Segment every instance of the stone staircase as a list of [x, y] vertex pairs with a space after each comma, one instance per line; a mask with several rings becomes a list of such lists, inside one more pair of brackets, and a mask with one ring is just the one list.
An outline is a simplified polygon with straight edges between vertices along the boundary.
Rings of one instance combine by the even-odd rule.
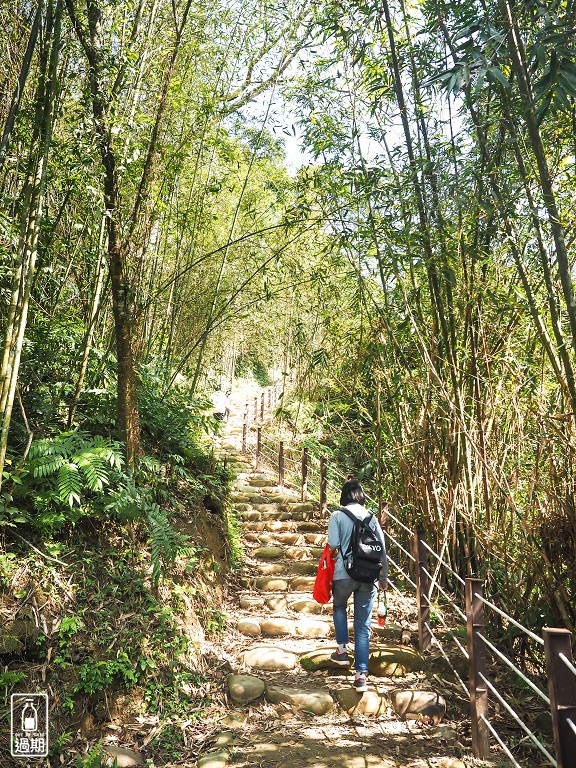
[[242, 537], [245, 549], [245, 568], [230, 612], [233, 638], [226, 658], [234, 658], [224, 689], [230, 711], [221, 723], [226, 728], [197, 763], [199, 768], [216, 768], [248, 766], [299, 768], [342, 766], [349, 768], [376, 766], [383, 768], [465, 768], [465, 763], [455, 757], [446, 757], [446, 737], [456, 737], [451, 727], [425, 728], [425, 724], [437, 725], [445, 715], [446, 701], [433, 689], [423, 673], [424, 660], [412, 647], [400, 644], [401, 626], [378, 627], [374, 620], [370, 658], [369, 690], [361, 695], [352, 688], [353, 671], [336, 667], [329, 658], [335, 646], [330, 604], [324, 607], [313, 600], [312, 592], [317, 565], [326, 540], [327, 522], [314, 502], [301, 502], [294, 492], [278, 486], [272, 474], [255, 470], [252, 459], [238, 451], [239, 427], [231, 424], [221, 452], [239, 471], [232, 500], [242, 521]]

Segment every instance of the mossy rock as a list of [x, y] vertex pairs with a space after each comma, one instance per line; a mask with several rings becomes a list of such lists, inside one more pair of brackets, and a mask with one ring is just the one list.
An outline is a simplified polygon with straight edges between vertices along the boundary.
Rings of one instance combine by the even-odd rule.
[[359, 693], [351, 687], [337, 690], [335, 694], [336, 699], [341, 707], [350, 715], [382, 715], [387, 709], [388, 705], [388, 701], [387, 697], [370, 688], [367, 692]]
[[24, 651], [25, 647], [21, 640], [14, 635], [6, 634], [2, 634], [0, 637], [0, 655], [5, 655], [18, 654]]
[[[320, 649], [306, 654], [300, 657], [300, 665], [307, 671], [315, 671], [324, 669], [331, 670], [341, 670], [344, 668], [329, 659], [333, 649]], [[353, 660], [351, 655], [351, 661]]]
[[409, 647], [390, 644], [388, 645], [380, 645], [371, 649], [369, 657], [369, 670], [370, 674], [381, 677], [394, 677], [401, 676], [419, 671], [423, 668], [424, 661], [423, 657], [416, 651]]
[[278, 559], [282, 557], [283, 553], [283, 549], [279, 547], [270, 546], [258, 547], [254, 552], [254, 557], [267, 560]]
[[39, 629], [32, 620], [18, 619], [8, 622], [0, 631], [0, 654], [8, 655], [21, 653], [37, 639], [41, 633]]

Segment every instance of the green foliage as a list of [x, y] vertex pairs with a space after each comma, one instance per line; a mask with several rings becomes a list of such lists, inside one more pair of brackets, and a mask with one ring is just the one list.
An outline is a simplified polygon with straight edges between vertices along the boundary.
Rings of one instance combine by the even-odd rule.
[[[48, 317], [43, 313], [34, 313], [27, 331], [19, 381], [20, 394], [30, 428], [37, 435], [44, 435], [63, 430], [66, 426], [67, 405], [73, 397], [78, 353], [84, 334], [83, 324], [75, 309], [69, 307], [66, 313], [55, 313]], [[22, 451], [28, 439], [28, 432], [20, 410], [15, 408], [11, 424], [10, 442], [12, 448]], [[55, 278], [62, 280], [64, 273]], [[54, 284], [55, 295], [59, 288]]]
[[0, 554], [0, 585], [5, 586], [9, 585], [12, 577], [16, 571], [18, 566], [16, 553], [11, 552], [8, 552]]
[[226, 625], [227, 617], [225, 613], [215, 608], [210, 608], [206, 614], [205, 629], [208, 634], [220, 635], [224, 632]]
[[[75, 763], [75, 768], [103, 768], [105, 756], [102, 743], [100, 742], [91, 748], [87, 755], [77, 757]], [[117, 765], [117, 759], [113, 762]]]
[[141, 425], [145, 435], [156, 449], [161, 448], [164, 453], [180, 454], [186, 458], [193, 458], [201, 434], [215, 432], [216, 422], [211, 413], [211, 402], [205, 397], [191, 394], [189, 388], [182, 384], [173, 384], [167, 387], [165, 378], [156, 373], [152, 365], [147, 365], [142, 372], [139, 398]]
[[183, 554], [188, 547], [189, 543], [188, 537], [178, 532], [170, 525], [166, 511], [160, 508], [158, 504], [153, 503], [146, 505], [144, 509], [149, 529], [153, 584], [157, 585], [165, 569], [176, 560], [179, 554]]
[[6, 693], [15, 685], [21, 681], [27, 678], [28, 676], [25, 672], [17, 671], [12, 671], [6, 670], [0, 674], [0, 689], [3, 689]]
[[80, 693], [93, 694], [103, 690], [107, 687], [117, 678], [121, 679], [125, 687], [129, 688], [138, 681], [139, 671], [126, 652], [122, 651], [118, 653], [117, 657], [109, 660], [97, 660], [93, 658], [86, 658], [79, 668], [80, 682], [74, 686], [74, 693]]
[[268, 367], [257, 352], [251, 352], [247, 354], [239, 356], [236, 361], [235, 372], [235, 376], [240, 377], [245, 377], [252, 375], [258, 384], [262, 387], [268, 387], [272, 383], [269, 372]]
[[73, 523], [92, 511], [91, 502], [104, 495], [106, 488], [117, 479], [123, 464], [122, 450], [119, 443], [108, 438], [90, 435], [82, 431], [75, 430], [61, 433], [55, 437], [36, 440], [31, 445], [27, 461], [20, 474], [21, 484], [15, 487], [15, 497], [23, 500], [31, 497], [37, 514], [34, 518], [34, 525], [41, 530], [57, 530], [68, 522]]
[[62, 617], [58, 631], [59, 633], [60, 644], [62, 645], [63, 641], [69, 640], [72, 635], [85, 627], [84, 622], [80, 616], [74, 615]]

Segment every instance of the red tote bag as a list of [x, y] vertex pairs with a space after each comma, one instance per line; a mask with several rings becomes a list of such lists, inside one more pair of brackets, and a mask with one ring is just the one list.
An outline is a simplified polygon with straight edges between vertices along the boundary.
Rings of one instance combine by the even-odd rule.
[[330, 547], [326, 544], [319, 563], [313, 591], [313, 596], [315, 601], [321, 604], [325, 604], [330, 601], [332, 592], [332, 583], [335, 563], [330, 554]]

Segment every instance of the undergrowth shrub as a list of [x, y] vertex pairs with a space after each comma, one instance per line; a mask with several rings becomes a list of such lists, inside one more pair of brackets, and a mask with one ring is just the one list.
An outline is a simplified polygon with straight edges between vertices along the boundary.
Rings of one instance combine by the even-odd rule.
[[202, 395], [191, 395], [188, 387], [178, 382], [167, 386], [164, 378], [156, 372], [153, 365], [148, 365], [141, 373], [141, 383], [139, 396], [140, 420], [144, 438], [148, 440], [154, 450], [161, 450], [166, 453], [178, 453], [187, 458], [194, 459], [198, 451], [198, 442], [202, 435], [216, 431], [218, 423], [211, 413], [211, 403], [208, 398]]
[[117, 441], [99, 436], [94, 436], [82, 431], [75, 430], [61, 433], [53, 437], [43, 438], [32, 442], [26, 462], [17, 476], [13, 491], [15, 508], [32, 506], [30, 517], [32, 524], [40, 531], [47, 532], [61, 529], [64, 525], [76, 523], [82, 516], [95, 514], [94, 500], [103, 496], [105, 489], [118, 479], [121, 474], [124, 461], [122, 447]]

